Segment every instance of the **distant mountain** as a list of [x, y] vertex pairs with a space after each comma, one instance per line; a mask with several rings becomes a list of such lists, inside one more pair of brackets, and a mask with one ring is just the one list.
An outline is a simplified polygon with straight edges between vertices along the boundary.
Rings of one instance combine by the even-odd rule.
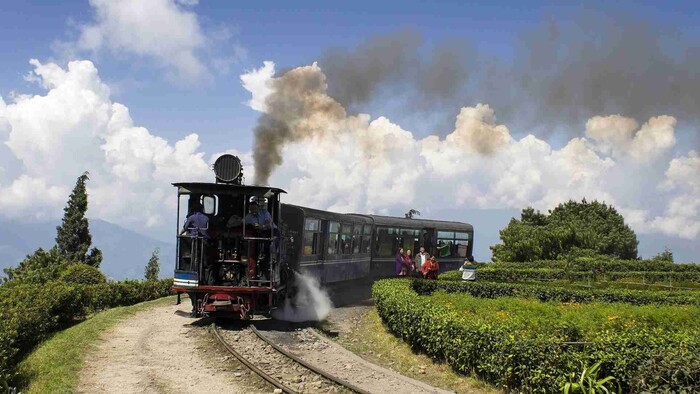
[[[160, 248], [160, 277], [171, 277], [174, 269], [175, 250], [174, 243], [167, 243], [105, 221], [93, 218], [90, 222], [90, 229], [93, 239], [93, 244], [103, 251], [102, 271], [109, 277], [116, 279], [132, 278], [137, 279], [143, 278], [145, 266], [155, 248]], [[56, 227], [61, 222], [27, 223], [22, 223], [14, 221], [0, 221], [0, 268], [15, 266], [28, 254], [32, 253], [39, 247], [46, 249], [51, 248], [55, 243]]]

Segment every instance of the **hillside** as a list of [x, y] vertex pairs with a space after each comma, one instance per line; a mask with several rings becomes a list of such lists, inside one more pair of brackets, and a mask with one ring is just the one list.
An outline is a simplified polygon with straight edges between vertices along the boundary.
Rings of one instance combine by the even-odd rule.
[[[160, 247], [161, 277], [171, 277], [174, 267], [174, 243], [167, 243], [138, 233], [99, 219], [90, 221], [90, 228], [94, 245], [101, 249], [104, 257], [101, 267], [102, 271], [109, 277], [116, 279], [135, 278], [143, 278], [145, 266], [154, 248]], [[28, 223], [21, 223], [14, 221], [0, 220], [0, 268], [14, 266], [26, 256], [39, 247], [48, 248], [53, 246], [58, 222]]]

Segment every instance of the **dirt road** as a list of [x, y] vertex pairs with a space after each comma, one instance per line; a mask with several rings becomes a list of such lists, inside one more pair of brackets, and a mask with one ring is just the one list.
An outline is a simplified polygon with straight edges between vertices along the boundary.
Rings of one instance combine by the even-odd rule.
[[[203, 336], [209, 336], [205, 329], [191, 324], [194, 320], [185, 316], [189, 306], [188, 302], [179, 306], [158, 307], [138, 314], [123, 321], [105, 334], [102, 342], [87, 356], [85, 366], [80, 377], [78, 392], [89, 393], [247, 393], [259, 391], [254, 388], [246, 387], [240, 378], [241, 374], [226, 369], [226, 362], [221, 360], [219, 355], [203, 344]], [[175, 313], [179, 310], [182, 315]]]

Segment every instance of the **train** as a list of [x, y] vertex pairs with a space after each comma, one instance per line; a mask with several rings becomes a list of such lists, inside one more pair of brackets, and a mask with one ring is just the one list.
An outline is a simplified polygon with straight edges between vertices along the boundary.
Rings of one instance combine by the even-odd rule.
[[323, 286], [371, 282], [378, 279], [396, 276], [395, 255], [400, 247], [417, 251], [422, 245], [438, 258], [441, 271], [456, 269], [473, 253], [474, 229], [469, 223], [400, 217], [351, 213], [342, 214], [284, 203], [280, 200], [285, 191], [274, 187], [244, 184], [243, 169], [240, 158], [226, 154], [218, 157], [213, 166], [215, 183], [193, 182], [172, 183], [177, 189], [177, 222], [176, 257], [173, 289], [178, 295], [187, 294], [192, 302], [192, 315], [197, 316], [225, 316], [250, 319], [255, 315], [268, 315], [297, 293], [299, 275], [311, 276]]

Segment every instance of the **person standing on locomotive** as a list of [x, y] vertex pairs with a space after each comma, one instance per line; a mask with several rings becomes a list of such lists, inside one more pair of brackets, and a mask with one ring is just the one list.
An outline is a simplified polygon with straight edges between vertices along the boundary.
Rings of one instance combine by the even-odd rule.
[[202, 211], [202, 205], [198, 202], [194, 202], [190, 210], [190, 213], [185, 222], [182, 230], [180, 235], [183, 235], [189, 230], [191, 236], [196, 236], [200, 235], [206, 238], [209, 238], [208, 232], [209, 222], [209, 218]]
[[216, 268], [208, 258], [209, 254], [210, 244], [209, 223], [210, 221], [208, 216], [202, 212], [203, 208], [201, 204], [195, 200], [191, 207], [190, 213], [185, 222], [181, 235], [183, 235], [189, 231], [190, 238], [200, 236], [203, 244], [202, 250], [201, 261], [204, 277], [203, 282], [209, 285], [214, 285], [216, 281]]
[[[249, 204], [249, 212], [244, 219], [245, 226], [251, 226], [257, 232], [256, 236], [268, 235], [271, 228], [273, 231], [273, 240], [270, 246], [270, 250], [271, 254], [274, 254], [276, 250], [276, 233], [277, 227], [273, 221], [271, 215], [267, 209], [260, 209], [257, 199], [255, 197]], [[260, 253], [256, 253], [252, 256], [254, 260], [249, 268], [250, 276], [255, 276], [258, 260], [261, 264], [260, 270], [260, 274], [267, 272], [269, 269], [269, 258], [266, 258], [264, 249]], [[257, 243], [254, 247], [257, 252]], [[262, 265], [267, 262], [266, 266]]]
[[277, 227], [272, 220], [272, 218], [268, 210], [264, 209], [260, 210], [257, 200], [252, 200], [249, 204], [249, 213], [246, 215], [244, 220], [246, 225], [252, 225], [256, 231], [267, 230], [271, 228], [276, 229]]

